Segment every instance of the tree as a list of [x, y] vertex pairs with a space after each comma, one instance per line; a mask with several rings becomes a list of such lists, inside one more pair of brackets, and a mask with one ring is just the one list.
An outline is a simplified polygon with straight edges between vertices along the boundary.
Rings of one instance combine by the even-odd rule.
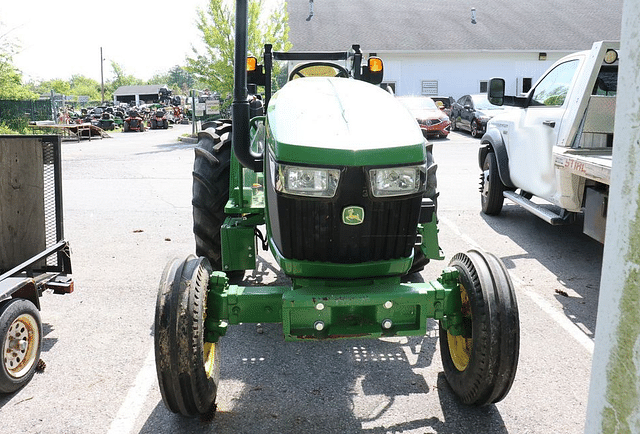
[[110, 86], [115, 90], [121, 86], [126, 86], [143, 85], [144, 81], [132, 75], [126, 74], [122, 66], [115, 62], [116, 61], [111, 61], [111, 64], [115, 78], [111, 83], [110, 81]]
[[32, 84], [31, 86], [33, 91], [41, 95], [49, 95], [52, 90], [57, 94], [66, 95], [70, 95], [71, 91], [71, 87], [70, 82], [62, 79], [52, 79], [50, 80], [44, 81], [37, 84]]
[[[101, 100], [101, 85], [96, 80], [77, 74], [72, 76], [69, 82], [71, 87], [70, 94], [77, 96], [89, 96], [89, 100], [96, 101]], [[105, 99], [107, 96], [105, 93]]]
[[168, 84], [173, 87], [179, 89], [182, 93], [187, 94], [189, 90], [195, 86], [196, 81], [193, 75], [188, 71], [184, 68], [177, 65], [168, 70]]
[[18, 48], [18, 44], [7, 35], [11, 32], [5, 30], [0, 24], [0, 99], [11, 100], [16, 100], [37, 99], [38, 95], [32, 92], [22, 84], [22, 74], [13, 64], [12, 57], [16, 52]]
[[[187, 58], [187, 70], [205, 86], [225, 97], [232, 94], [234, 77], [233, 70], [235, 37], [234, 12], [226, 5], [224, 0], [209, 0], [206, 10], [198, 9], [197, 27], [202, 34], [202, 39], [204, 43], [204, 52], [199, 52], [196, 48], [192, 47], [195, 57]], [[273, 49], [277, 51], [287, 51], [291, 46], [288, 37], [289, 28], [287, 23], [288, 15], [284, 6], [279, 4], [269, 16], [267, 20], [261, 19], [260, 13], [263, 9], [263, 0], [250, 0], [248, 6], [248, 52], [257, 57], [262, 55], [264, 44], [268, 43], [273, 45]], [[279, 72], [274, 64], [274, 77]]]

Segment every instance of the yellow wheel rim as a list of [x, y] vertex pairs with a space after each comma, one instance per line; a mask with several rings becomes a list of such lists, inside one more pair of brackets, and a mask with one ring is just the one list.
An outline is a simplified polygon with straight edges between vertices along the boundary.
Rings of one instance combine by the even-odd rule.
[[214, 343], [205, 342], [203, 347], [204, 351], [204, 367], [206, 374], [207, 378], [211, 378], [214, 374], [216, 365], [216, 360], [215, 356], [216, 344]]
[[[471, 355], [473, 342], [472, 337], [455, 336], [447, 332], [448, 345], [451, 358], [452, 361], [457, 370], [462, 372], [468, 367]], [[466, 318], [471, 318], [471, 313], [469, 300], [467, 292], [464, 286], [460, 284], [461, 305], [463, 316]]]

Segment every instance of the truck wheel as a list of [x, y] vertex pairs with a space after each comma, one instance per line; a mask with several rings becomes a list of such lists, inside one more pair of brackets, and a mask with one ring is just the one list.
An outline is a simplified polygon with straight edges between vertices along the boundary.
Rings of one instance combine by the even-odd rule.
[[470, 128], [470, 132], [472, 137], [477, 138], [479, 135], [479, 130], [477, 120], [474, 119], [471, 123]]
[[500, 179], [496, 158], [494, 152], [488, 152], [483, 163], [482, 173], [480, 177], [481, 206], [484, 213], [490, 215], [498, 215], [501, 211], [504, 199], [503, 194], [505, 187]]
[[479, 406], [498, 402], [506, 396], [514, 380], [518, 362], [520, 334], [518, 309], [514, 290], [506, 269], [500, 260], [494, 255], [473, 250], [466, 254], [460, 253], [452, 258], [450, 265], [458, 270], [462, 304], [463, 322], [465, 330], [462, 336], [453, 336], [440, 325], [440, 341], [441, 355], [445, 376], [450, 386], [462, 402], [466, 404]]
[[[433, 144], [429, 142], [426, 146], [427, 160], [427, 184], [425, 192], [422, 196], [431, 198], [436, 207], [436, 213], [437, 211], [437, 177], [436, 173], [437, 169], [437, 165], [434, 160], [433, 155]], [[408, 274], [410, 274], [421, 271], [430, 261], [430, 259], [425, 257], [421, 250], [420, 246], [414, 246], [414, 260]]]
[[[229, 197], [229, 185], [231, 150], [231, 136], [232, 126], [231, 121], [215, 121], [203, 125], [203, 130], [214, 128], [214, 133], [210, 136], [202, 135], [195, 150], [195, 159], [194, 164], [192, 198], [194, 224], [193, 228], [196, 244], [196, 255], [207, 257], [214, 271], [222, 271], [221, 235], [220, 230], [226, 216], [224, 210], [225, 205]], [[235, 270], [227, 273], [228, 278], [236, 280], [241, 279], [244, 274], [244, 270]]]
[[155, 316], [154, 337], [156, 368], [162, 398], [165, 405], [170, 411], [187, 416], [207, 415], [215, 410], [215, 402], [219, 381], [220, 367], [219, 344], [204, 342], [204, 321], [206, 317], [208, 281], [211, 269], [206, 258], [198, 258], [191, 255], [183, 261], [175, 259], [168, 263], [162, 276], [159, 288]]
[[0, 393], [12, 393], [27, 384], [34, 375], [40, 357], [42, 342], [42, 326], [39, 312], [33, 303], [25, 299], [16, 298], [5, 302], [0, 306], [0, 341], [2, 345], [2, 368], [0, 372]]

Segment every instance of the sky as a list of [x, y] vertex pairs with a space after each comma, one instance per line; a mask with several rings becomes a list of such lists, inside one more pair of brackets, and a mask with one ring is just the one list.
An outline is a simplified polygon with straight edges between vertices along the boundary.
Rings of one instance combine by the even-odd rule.
[[20, 53], [13, 56], [13, 63], [23, 74], [23, 82], [31, 80], [39, 81], [59, 78], [67, 81], [73, 74], [80, 74], [101, 82], [100, 47], [104, 58], [102, 63], [105, 82], [114, 79], [111, 61], [118, 63], [126, 74], [145, 80], [158, 73], [164, 73], [176, 65], [184, 66], [186, 57], [192, 55], [192, 46], [201, 44], [201, 34], [196, 27], [197, 8], [204, 9], [208, 0], [115, 0], [82, 2], [67, 0], [1, 0], [0, 5], [0, 20], [2, 32], [21, 46]]

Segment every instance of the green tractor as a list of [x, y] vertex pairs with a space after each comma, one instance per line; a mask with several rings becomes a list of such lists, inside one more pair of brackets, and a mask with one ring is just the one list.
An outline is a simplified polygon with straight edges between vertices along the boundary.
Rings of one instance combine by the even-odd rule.
[[[514, 289], [503, 263], [494, 255], [475, 250], [455, 255], [437, 279], [426, 283], [403, 283], [402, 277], [423, 268], [430, 259], [443, 259], [437, 237], [435, 166], [431, 151], [413, 117], [389, 93], [376, 86], [382, 81], [383, 61], [374, 57], [365, 62], [358, 46], [344, 53], [274, 52], [267, 44], [262, 65], [247, 55], [247, 0], [236, 0], [235, 86], [231, 120], [219, 120], [204, 126], [195, 153], [193, 176], [193, 216], [197, 255], [171, 261], [162, 274], [157, 302], [154, 334], [157, 375], [163, 400], [169, 410], [187, 416], [208, 415], [214, 408], [220, 374], [220, 345], [229, 326], [242, 323], [282, 323], [285, 341], [425, 335], [428, 317], [439, 321], [441, 353], [446, 379], [457, 396], [468, 405], [486, 405], [502, 400], [511, 388], [517, 366], [519, 347], [519, 319]], [[292, 282], [290, 286], [241, 286], [229, 282], [239, 283], [244, 271], [256, 268], [256, 237], [264, 249], [269, 248], [279, 266]], [[290, 82], [271, 96], [271, 72], [273, 60], [304, 61], [289, 73]], [[248, 92], [264, 85], [264, 101]], [[259, 231], [266, 226], [266, 237]]]

